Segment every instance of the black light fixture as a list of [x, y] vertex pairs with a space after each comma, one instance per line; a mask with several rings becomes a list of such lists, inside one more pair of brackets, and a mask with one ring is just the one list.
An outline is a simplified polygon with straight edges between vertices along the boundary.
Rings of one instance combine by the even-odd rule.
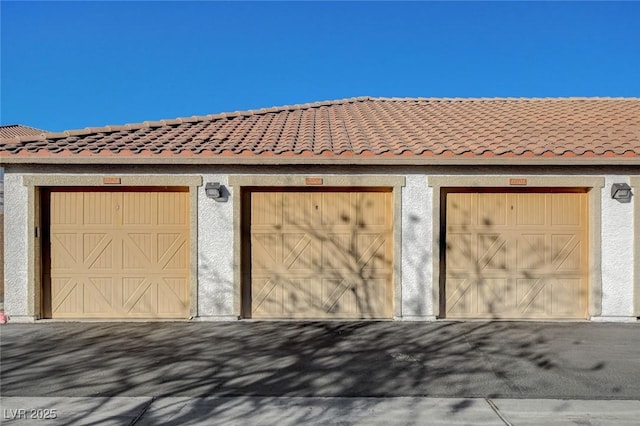
[[218, 182], [208, 182], [205, 186], [205, 192], [208, 198], [212, 198], [214, 200], [218, 202], [227, 202], [228, 198], [228, 192], [225, 187]]
[[628, 184], [624, 183], [613, 183], [611, 189], [611, 198], [616, 200], [622, 203], [629, 203], [633, 194], [632, 193], [631, 188]]

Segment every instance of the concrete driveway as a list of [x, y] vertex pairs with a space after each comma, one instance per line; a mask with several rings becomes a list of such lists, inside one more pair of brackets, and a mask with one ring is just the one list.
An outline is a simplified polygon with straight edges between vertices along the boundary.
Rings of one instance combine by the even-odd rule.
[[640, 399], [640, 324], [485, 322], [265, 322], [195, 323], [179, 322], [131, 323], [72, 323], [10, 324], [1, 327], [2, 396], [357, 396], [378, 397], [401, 396], [614, 399]]
[[[285, 397], [304, 406], [315, 401], [336, 401], [332, 406], [359, 401], [374, 401], [386, 398], [412, 405], [429, 404], [448, 397], [447, 412], [461, 412], [478, 404], [491, 411], [491, 400], [626, 400], [632, 403], [632, 418], [637, 419], [640, 396], [640, 324], [508, 322], [254, 322], [210, 323], [193, 322], [119, 323], [52, 323], [10, 324], [0, 327], [2, 398], [10, 397], [15, 407], [23, 397], [40, 398], [89, 397], [97, 404], [123, 398], [144, 413], [153, 400], [170, 406], [181, 401], [182, 406], [205, 404], [211, 397], [237, 408], [243, 400], [248, 404]], [[540, 412], [532, 401], [530, 412]], [[143, 417], [131, 416], [136, 423]]]

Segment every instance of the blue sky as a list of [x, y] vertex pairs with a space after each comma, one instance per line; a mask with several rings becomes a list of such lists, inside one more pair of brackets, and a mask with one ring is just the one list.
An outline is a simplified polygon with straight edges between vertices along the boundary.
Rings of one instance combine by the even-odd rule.
[[1, 1], [1, 124], [20, 123], [51, 131], [145, 121], [360, 96], [409, 97], [499, 97], [640, 96], [640, 2], [393, 2], [15, 2]]

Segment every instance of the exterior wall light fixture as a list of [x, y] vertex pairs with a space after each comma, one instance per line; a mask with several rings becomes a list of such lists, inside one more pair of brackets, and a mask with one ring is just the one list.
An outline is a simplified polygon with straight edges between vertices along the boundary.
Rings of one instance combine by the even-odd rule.
[[218, 182], [208, 182], [205, 186], [205, 192], [208, 198], [212, 198], [214, 200], [218, 202], [228, 202], [229, 193], [227, 189], [222, 185]]
[[624, 183], [613, 183], [611, 189], [611, 198], [616, 200], [622, 203], [629, 203], [633, 194], [631, 188], [628, 184]]

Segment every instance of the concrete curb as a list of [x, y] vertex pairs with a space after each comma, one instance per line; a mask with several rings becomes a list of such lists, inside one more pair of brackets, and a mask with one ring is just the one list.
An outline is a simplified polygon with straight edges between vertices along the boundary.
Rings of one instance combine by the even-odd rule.
[[555, 425], [598, 424], [636, 425], [640, 414], [640, 400], [590, 400], [447, 398], [400, 397], [386, 398], [352, 398], [332, 397], [328, 398], [228, 397], [195, 398], [179, 397], [0, 397], [1, 424], [12, 425], [86, 425], [90, 424], [113, 425], [144, 425], [167, 424], [196, 425], [222, 424], [259, 425], [337, 424], [344, 425], [528, 425], [551, 424]]

